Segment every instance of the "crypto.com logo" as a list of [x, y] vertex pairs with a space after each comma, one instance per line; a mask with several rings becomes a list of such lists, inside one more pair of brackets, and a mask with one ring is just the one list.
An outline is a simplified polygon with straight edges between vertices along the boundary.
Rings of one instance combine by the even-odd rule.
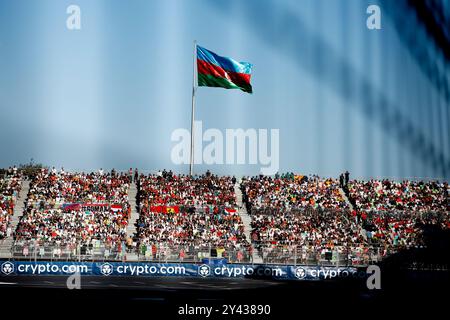
[[307, 274], [306, 275], [306, 270], [300, 267], [297, 267], [295, 270], [295, 276], [299, 279], [303, 279], [305, 278]]
[[1, 266], [1, 272], [6, 275], [8, 275], [14, 272], [14, 264], [10, 263], [12, 262], [6, 261], [8, 262], [4, 262]]
[[108, 276], [112, 274], [113, 270], [113, 266], [109, 263], [105, 263], [100, 266], [100, 271], [104, 276]]
[[[226, 129], [225, 134], [219, 129], [211, 128], [203, 132], [202, 127], [202, 121], [195, 121], [194, 126], [194, 164], [205, 164], [209, 165], [218, 164], [240, 164], [261, 165], [260, 172], [265, 175], [272, 175], [278, 172], [279, 166], [279, 129], [270, 129], [270, 155], [269, 150], [268, 129]], [[183, 128], [178, 128], [171, 133], [171, 141], [178, 143], [172, 148], [171, 155], [171, 161], [177, 165], [190, 163], [190, 148], [191, 144], [190, 131]], [[204, 147], [203, 143], [207, 143]]]
[[209, 266], [207, 265], [203, 265], [199, 266], [198, 270], [198, 274], [203, 277], [206, 277], [210, 275], [211, 271]]

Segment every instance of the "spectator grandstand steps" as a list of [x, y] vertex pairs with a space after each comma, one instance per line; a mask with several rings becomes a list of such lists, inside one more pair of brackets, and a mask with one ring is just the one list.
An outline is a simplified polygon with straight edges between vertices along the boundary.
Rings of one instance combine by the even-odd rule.
[[[18, 197], [17, 202], [14, 208], [14, 212], [11, 221], [11, 230], [16, 230], [18, 224], [23, 214], [25, 207], [25, 203], [30, 187], [30, 181], [26, 180], [22, 182], [21, 190]], [[12, 233], [11, 236], [4, 239], [0, 242], [0, 258], [9, 258], [11, 254], [11, 248], [14, 241]]]
[[240, 184], [237, 182], [236, 181], [235, 188], [236, 200], [237, 206], [238, 204], [239, 209], [243, 207], [244, 207], [243, 202], [242, 192], [240, 188]]
[[[242, 192], [240, 188], [240, 184], [236, 182], [234, 189], [235, 189], [236, 201], [238, 208], [238, 212], [242, 220], [244, 227], [244, 233], [247, 239], [250, 243], [252, 242], [251, 233], [251, 218], [247, 211], [246, 207], [243, 203], [243, 199]], [[253, 250], [253, 255], [252, 259], [254, 263], [262, 263], [263, 261], [259, 254], [257, 250]]]
[[12, 230], [15, 230], [19, 221], [23, 214], [25, 206], [25, 202], [30, 188], [30, 181], [28, 180], [24, 180], [26, 181], [22, 182], [22, 186], [18, 199], [16, 206], [14, 208], [14, 214], [12, 218], [12, 225], [11, 223]]
[[134, 237], [136, 233], [136, 222], [139, 218], [139, 214], [137, 210], [136, 200], [137, 196], [137, 187], [135, 182], [132, 182], [129, 189], [128, 194], [128, 200], [130, 204], [131, 210], [131, 215], [127, 228], [127, 236], [133, 238], [135, 238]]
[[342, 197], [350, 208], [352, 210], [354, 210], [354, 208], [352, 204], [349, 200], [346, 194], [342, 188], [340, 186], [338, 189]]

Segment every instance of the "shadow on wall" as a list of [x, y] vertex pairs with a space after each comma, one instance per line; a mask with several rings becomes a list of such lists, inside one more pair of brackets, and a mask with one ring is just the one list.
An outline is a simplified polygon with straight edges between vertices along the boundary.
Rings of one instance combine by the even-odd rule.
[[[303, 69], [339, 95], [348, 102], [354, 102], [358, 93], [362, 93], [368, 99], [363, 103], [349, 103], [348, 105], [355, 108], [371, 121], [379, 125], [385, 133], [390, 135], [407, 148], [428, 166], [436, 170], [447, 179], [450, 172], [450, 159], [446, 157], [441, 146], [436, 146], [434, 142], [429, 139], [419, 127], [402, 114], [398, 105], [391, 103], [384, 93], [376, 89], [366, 77], [355, 72], [349, 61], [339, 55], [321, 39], [309, 31], [307, 27], [300, 18], [287, 8], [283, 8], [278, 4], [276, 17], [270, 7], [261, 5], [256, 1], [214, 1], [208, 3], [224, 16], [231, 15], [233, 6], [238, 6], [248, 14], [245, 21], [256, 36], [269, 45], [294, 61]], [[355, 93], [349, 85], [349, 79], [342, 79], [343, 75], [350, 75], [354, 88]], [[259, 17], [253, 19], [252, 15]], [[315, 4], [320, 6], [320, 1]]]
[[[442, 9], [439, 1], [432, 1], [429, 3], [438, 6], [433, 11], [427, 6], [426, 1], [415, 1], [407, 0], [391, 2], [383, 0], [381, 3], [387, 14], [392, 17], [392, 21], [401, 40], [408, 49], [416, 61], [417, 65], [428, 78], [445, 100], [446, 105], [449, 106], [450, 98], [450, 79], [446, 76], [445, 72], [450, 66], [450, 31], [447, 36], [443, 30], [450, 30], [450, 24], [442, 15]], [[423, 27], [428, 36], [427, 41], [433, 40], [435, 45], [441, 50], [442, 56], [436, 54], [431, 54], [429, 48], [429, 43], [425, 43], [418, 38], [416, 29], [411, 27], [410, 21], [405, 21], [405, 19], [415, 20], [414, 23], [419, 27]], [[444, 59], [445, 69], [439, 69], [435, 60]]]

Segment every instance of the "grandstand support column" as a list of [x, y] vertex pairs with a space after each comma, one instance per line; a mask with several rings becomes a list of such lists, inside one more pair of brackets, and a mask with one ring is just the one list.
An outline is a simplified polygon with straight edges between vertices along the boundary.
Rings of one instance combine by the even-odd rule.
[[[30, 185], [30, 180], [26, 180], [22, 182], [21, 190], [18, 196], [16, 205], [15, 205], [11, 222], [11, 230], [15, 231], [20, 220], [23, 214], [26, 204], [27, 196], [29, 191]], [[0, 241], [0, 258], [11, 258], [11, 249], [14, 242], [14, 235], [13, 237], [14, 231], [10, 236]]]
[[242, 194], [240, 187], [240, 184], [237, 182], [234, 187], [236, 197], [236, 201], [238, 208], [238, 213], [242, 220], [244, 227], [244, 232], [249, 242], [251, 243], [253, 251], [252, 262], [255, 263], [261, 263], [264, 261], [263, 260], [259, 254], [258, 250], [256, 250], [252, 242], [251, 233], [251, 218], [247, 211], [246, 207], [243, 203], [243, 199]]

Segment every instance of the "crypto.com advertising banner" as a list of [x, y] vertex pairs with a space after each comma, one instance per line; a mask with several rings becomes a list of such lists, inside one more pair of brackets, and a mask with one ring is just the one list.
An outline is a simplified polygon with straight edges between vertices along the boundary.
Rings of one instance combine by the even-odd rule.
[[366, 277], [366, 271], [351, 267], [290, 266], [268, 265], [230, 264], [221, 265], [166, 263], [131, 263], [109, 262], [57, 262], [39, 261], [35, 262], [23, 261], [1, 261], [0, 268], [0, 275], [4, 276], [13, 275], [69, 275], [75, 273], [82, 275], [127, 276], [170, 276], [216, 278], [270, 278], [282, 280], [318, 280], [338, 278], [357, 277]]

